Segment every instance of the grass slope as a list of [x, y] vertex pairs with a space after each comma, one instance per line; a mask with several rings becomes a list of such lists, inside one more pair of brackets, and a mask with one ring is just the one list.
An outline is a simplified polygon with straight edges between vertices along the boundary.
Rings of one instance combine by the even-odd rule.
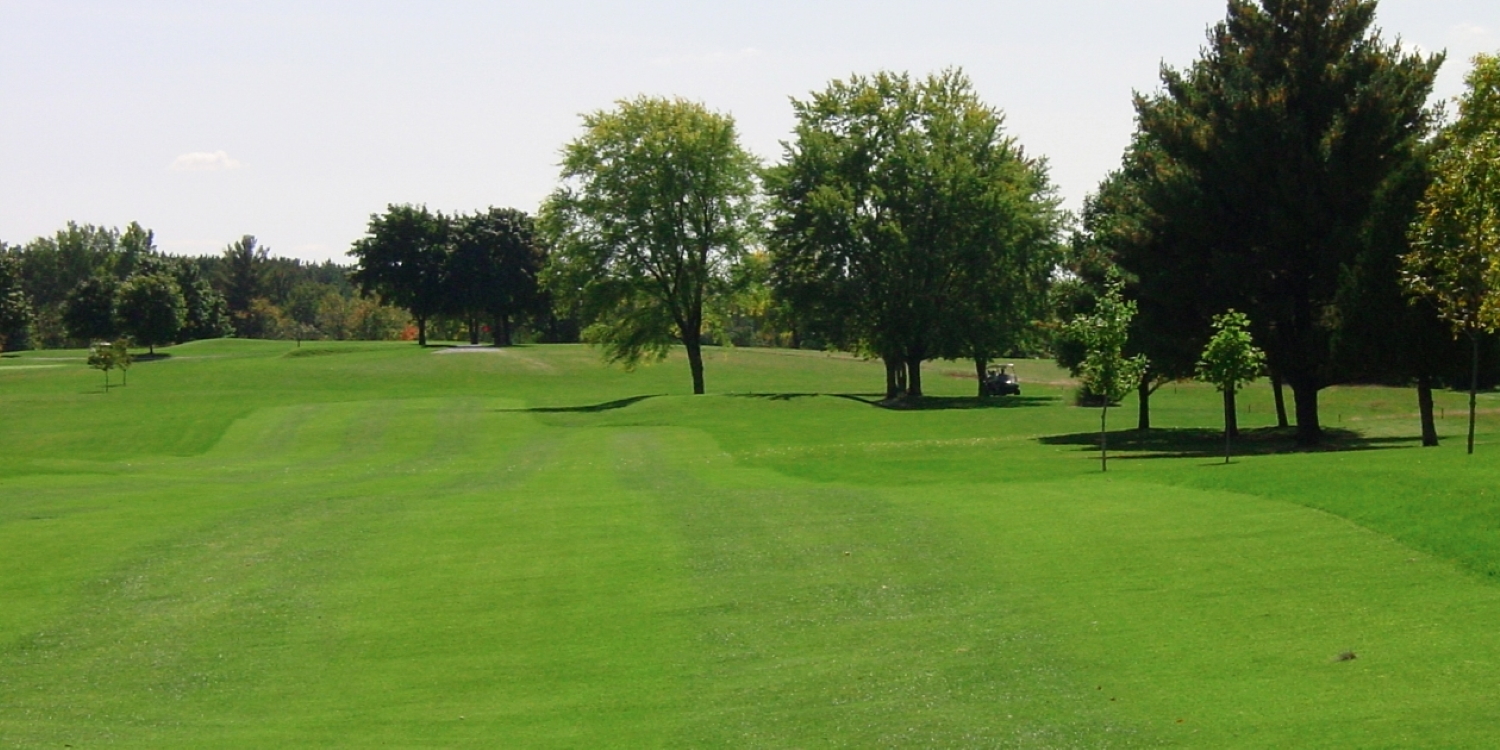
[[[680, 360], [630, 374], [603, 368], [584, 347], [525, 347], [502, 352], [450, 354], [392, 345], [225, 341], [190, 344], [132, 370], [130, 386], [105, 393], [78, 353], [40, 352], [0, 360], [0, 738], [0, 747], [266, 745], [791, 747], [1486, 746], [1500, 735], [1489, 716], [1500, 649], [1489, 624], [1500, 616], [1492, 413], [1485, 416], [1480, 454], [1415, 448], [1409, 393], [1385, 389], [1339, 389], [1324, 395], [1329, 422], [1352, 431], [1333, 453], [1266, 453], [1271, 437], [1246, 446], [1261, 454], [1218, 465], [1215, 393], [1191, 386], [1164, 389], [1153, 406], [1162, 431], [1111, 439], [1126, 450], [1102, 476], [1090, 443], [1098, 412], [1068, 407], [1060, 375], [1043, 363], [1021, 363], [1027, 396], [981, 409], [961, 363], [932, 373], [935, 409], [891, 412], [869, 403], [880, 372], [871, 364], [811, 352], [715, 351], [707, 364], [711, 396], [688, 397]], [[1245, 396], [1244, 425], [1270, 424], [1267, 393]], [[1445, 393], [1448, 433], [1459, 435], [1462, 397]], [[1130, 427], [1134, 410], [1120, 409], [1111, 422]]]

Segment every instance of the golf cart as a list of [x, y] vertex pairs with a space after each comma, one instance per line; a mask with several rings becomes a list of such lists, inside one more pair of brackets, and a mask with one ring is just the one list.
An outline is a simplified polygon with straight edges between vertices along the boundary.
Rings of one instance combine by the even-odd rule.
[[1016, 375], [1012, 372], [1013, 364], [1006, 364], [1002, 365], [991, 365], [987, 367], [983, 385], [983, 393], [988, 396], [1020, 395], [1021, 391], [1019, 381]]

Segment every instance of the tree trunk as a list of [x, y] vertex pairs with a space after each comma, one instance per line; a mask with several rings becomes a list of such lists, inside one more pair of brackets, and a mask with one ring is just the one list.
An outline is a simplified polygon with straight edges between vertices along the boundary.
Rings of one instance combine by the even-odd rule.
[[1237, 421], [1236, 399], [1236, 395], [1233, 390], [1227, 389], [1222, 392], [1223, 398], [1224, 420], [1226, 437], [1239, 437]]
[[501, 330], [503, 335], [503, 346], [508, 347], [513, 345], [511, 322], [508, 313], [500, 315]]
[[1297, 424], [1296, 438], [1298, 445], [1306, 447], [1318, 445], [1322, 439], [1318, 408], [1318, 390], [1310, 382], [1299, 380], [1288, 383], [1292, 386]]
[[477, 317], [470, 316], [467, 321], [468, 332], [469, 336], [469, 342], [471, 346], [477, 346], [479, 343], [479, 323]]
[[425, 316], [419, 316], [416, 318], [419, 337], [419, 346], [423, 347], [427, 347], [426, 326], [426, 320]]
[[1150, 405], [1150, 398], [1152, 391], [1148, 378], [1143, 377], [1138, 387], [1138, 421], [1137, 430], [1142, 432], [1151, 430]]
[[689, 361], [693, 384], [693, 394], [698, 395], [705, 394], [703, 365], [701, 344], [696, 336], [686, 337], [684, 343]]
[[1278, 428], [1285, 428], [1289, 426], [1285, 402], [1283, 392], [1283, 382], [1279, 373], [1273, 371], [1271, 374], [1271, 382], [1273, 387], [1275, 407], [1277, 416], [1277, 424]]
[[1417, 389], [1422, 432], [1422, 443], [1424, 447], [1434, 447], [1439, 445], [1439, 440], [1435, 425], [1434, 412], [1434, 406], [1431, 375], [1422, 374], [1417, 377]]
[[975, 357], [974, 359], [978, 384], [978, 397], [982, 399], [988, 395], [986, 391], [985, 380], [987, 365], [987, 359], [982, 357]]
[[1477, 389], [1479, 373], [1479, 366], [1480, 344], [1477, 332], [1470, 332], [1469, 337], [1471, 341], [1471, 379], [1469, 393], [1469, 418], [1467, 438], [1467, 454], [1472, 455], [1474, 451]]
[[1223, 393], [1224, 416], [1225, 460], [1226, 465], [1230, 463], [1233, 438], [1238, 436], [1236, 407], [1235, 398], [1236, 394], [1233, 389], [1225, 389]]
[[921, 371], [922, 357], [918, 356], [909, 356], [907, 360], [907, 370], [906, 393], [909, 398], [918, 399], [923, 396], [921, 382]]
[[904, 391], [904, 365], [899, 358], [891, 356], [882, 357], [886, 372], [886, 401], [893, 401], [900, 397]]
[[511, 345], [511, 338], [509, 318], [508, 314], [497, 314], [492, 321], [492, 337], [494, 345], [498, 347], [507, 347]]
[[1105, 398], [1101, 410], [1101, 472], [1107, 472], [1107, 422], [1108, 400], [1109, 399]]

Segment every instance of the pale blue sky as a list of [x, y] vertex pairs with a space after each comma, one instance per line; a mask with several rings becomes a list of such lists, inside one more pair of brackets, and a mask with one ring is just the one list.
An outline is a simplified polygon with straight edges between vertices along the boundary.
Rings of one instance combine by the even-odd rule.
[[[988, 102], [1006, 111], [1010, 130], [1032, 154], [1046, 155], [1067, 206], [1074, 207], [1116, 163], [1132, 129], [1131, 91], [1155, 89], [1159, 64], [1186, 65], [1197, 56], [1207, 26], [1223, 18], [1224, 0], [853, 2], [320, 2], [91, 2], [0, 0], [0, 239], [18, 244], [74, 221], [121, 226], [135, 219], [156, 230], [159, 247], [174, 253], [214, 253], [244, 233], [255, 234], [279, 256], [340, 260], [371, 214], [394, 202], [418, 202], [449, 212], [508, 205], [532, 211], [555, 183], [559, 147], [578, 133], [578, 115], [639, 94], [685, 96], [736, 116], [745, 145], [766, 160], [775, 160], [792, 125], [788, 100], [856, 71], [903, 70], [920, 75], [949, 66], [963, 67]], [[1386, 36], [1451, 55], [1438, 86], [1443, 96], [1456, 95], [1473, 53], [1500, 50], [1500, 5], [1491, 0], [1383, 0], [1378, 21]]]

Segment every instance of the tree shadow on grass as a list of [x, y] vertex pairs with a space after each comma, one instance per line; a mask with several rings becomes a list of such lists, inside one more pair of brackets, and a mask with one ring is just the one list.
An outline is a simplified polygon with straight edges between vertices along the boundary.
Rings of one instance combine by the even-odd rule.
[[1058, 396], [997, 396], [987, 397], [925, 396], [919, 399], [899, 399], [891, 401], [885, 400], [883, 394], [828, 394], [833, 396], [856, 401], [879, 408], [894, 411], [932, 411], [1024, 408], [1050, 406], [1061, 400]]
[[172, 353], [160, 352], [158, 353], [148, 353], [132, 355], [132, 361], [135, 363], [146, 363], [166, 360], [172, 358]]
[[539, 413], [600, 413], [624, 408], [649, 399], [655, 398], [662, 394], [636, 396], [592, 405], [557, 407], [536, 407], [517, 409], [500, 409], [501, 412]]
[[[1222, 429], [1194, 428], [1158, 428], [1145, 431], [1134, 430], [1108, 433], [1108, 444], [1111, 460], [1163, 458], [1222, 458], [1224, 454], [1224, 438]], [[1409, 437], [1368, 437], [1354, 431], [1335, 428], [1324, 428], [1324, 439], [1320, 445], [1309, 447], [1297, 445], [1295, 428], [1269, 428], [1242, 429], [1239, 436], [1233, 440], [1231, 454], [1236, 457], [1307, 452], [1334, 452], [1393, 449], [1418, 445], [1420, 439]], [[1041, 437], [1036, 440], [1044, 445], [1065, 446], [1078, 446], [1080, 451], [1096, 453], [1099, 449], [1099, 432], [1087, 432]]]

